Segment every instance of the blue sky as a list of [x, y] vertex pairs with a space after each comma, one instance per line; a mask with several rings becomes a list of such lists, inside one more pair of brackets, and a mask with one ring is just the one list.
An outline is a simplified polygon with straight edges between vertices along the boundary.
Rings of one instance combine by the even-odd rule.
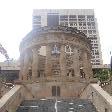
[[[19, 46], [20, 42], [25, 35], [32, 29], [32, 15], [33, 9], [43, 9], [41, 8], [48, 9], [94, 9], [95, 11], [95, 17], [97, 18], [98, 26], [99, 33], [101, 46], [103, 62], [106, 63], [110, 63], [110, 51], [112, 51], [112, 35], [111, 31], [112, 21], [112, 16], [111, 12], [112, 8], [111, 4], [112, 4], [111, 0], [0, 0], [0, 42], [7, 50], [10, 57], [11, 58], [18, 59], [19, 57]], [[4, 61], [5, 60], [4, 55], [3, 57], [0, 53], [0, 61]]]

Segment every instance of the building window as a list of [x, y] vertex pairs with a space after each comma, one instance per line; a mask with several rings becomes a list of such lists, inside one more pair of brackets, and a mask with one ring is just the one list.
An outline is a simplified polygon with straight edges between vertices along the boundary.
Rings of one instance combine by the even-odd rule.
[[76, 15], [69, 15], [69, 21], [77, 21]]
[[88, 21], [94, 21], [94, 16], [92, 15], [88, 15], [87, 18]]
[[59, 98], [60, 94], [60, 87], [58, 86], [52, 86], [52, 96], [58, 96]]
[[64, 16], [60, 16], [60, 21], [68, 21], [68, 16], [66, 15], [62, 15]]
[[79, 15], [78, 18], [79, 21], [85, 21], [85, 16], [83, 15]]

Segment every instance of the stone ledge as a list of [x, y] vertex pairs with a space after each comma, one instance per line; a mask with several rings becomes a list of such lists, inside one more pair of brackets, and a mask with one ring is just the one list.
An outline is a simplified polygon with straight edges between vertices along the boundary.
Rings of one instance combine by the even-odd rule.
[[0, 112], [1, 112], [8, 107], [9, 107], [10, 103], [13, 98], [13, 97], [17, 97], [14, 95], [20, 90], [21, 86], [19, 85], [14, 86], [9, 92], [7, 92], [0, 100]]
[[92, 101], [96, 108], [98, 112], [105, 112], [105, 108], [106, 110], [107, 108], [108, 112], [112, 112], [112, 97], [105, 91], [97, 84], [90, 84], [85, 90], [82, 94], [81, 97], [83, 99], [90, 99]]

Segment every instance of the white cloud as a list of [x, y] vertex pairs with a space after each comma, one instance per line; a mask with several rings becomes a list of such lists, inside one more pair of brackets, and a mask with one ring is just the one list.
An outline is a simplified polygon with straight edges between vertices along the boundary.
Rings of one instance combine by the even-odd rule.
[[[37, 9], [42, 8], [47, 9], [51, 8], [55, 9], [75, 9], [94, 8], [95, 10], [95, 14], [98, 22], [98, 26], [101, 43], [102, 53], [103, 51], [103, 57], [104, 63], [109, 63], [110, 61], [109, 53], [110, 49], [112, 52], [112, 46], [111, 44], [112, 40], [111, 35], [112, 17], [111, 12], [112, 8], [111, 4], [112, 4], [111, 0], [108, 0], [108, 2], [105, 0], [9, 0], [11, 1], [5, 0], [0, 0], [0, 41], [7, 50], [11, 58], [18, 58], [19, 56], [19, 44], [22, 38], [31, 30], [32, 26], [32, 13], [33, 9]], [[1, 56], [0, 54], [0, 58], [2, 58]]]

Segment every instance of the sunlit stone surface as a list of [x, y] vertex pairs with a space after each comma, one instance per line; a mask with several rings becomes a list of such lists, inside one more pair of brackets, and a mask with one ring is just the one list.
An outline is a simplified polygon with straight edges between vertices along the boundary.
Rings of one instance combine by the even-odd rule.
[[63, 80], [67, 78], [78, 79], [80, 80], [81, 78], [84, 79], [88, 80], [89, 79], [92, 77], [92, 73], [90, 60], [91, 58], [91, 47], [89, 43], [89, 41], [86, 37], [85, 34], [75, 28], [65, 27], [57, 26], [59, 27], [44, 27], [34, 30], [31, 31], [22, 41], [20, 45], [20, 62], [21, 60], [20, 80], [26, 81], [29, 80], [34, 80], [32, 81], [38, 80], [42, 78], [48, 78], [52, 79], [56, 77], [60, 77], [60, 79], [63, 78]]

